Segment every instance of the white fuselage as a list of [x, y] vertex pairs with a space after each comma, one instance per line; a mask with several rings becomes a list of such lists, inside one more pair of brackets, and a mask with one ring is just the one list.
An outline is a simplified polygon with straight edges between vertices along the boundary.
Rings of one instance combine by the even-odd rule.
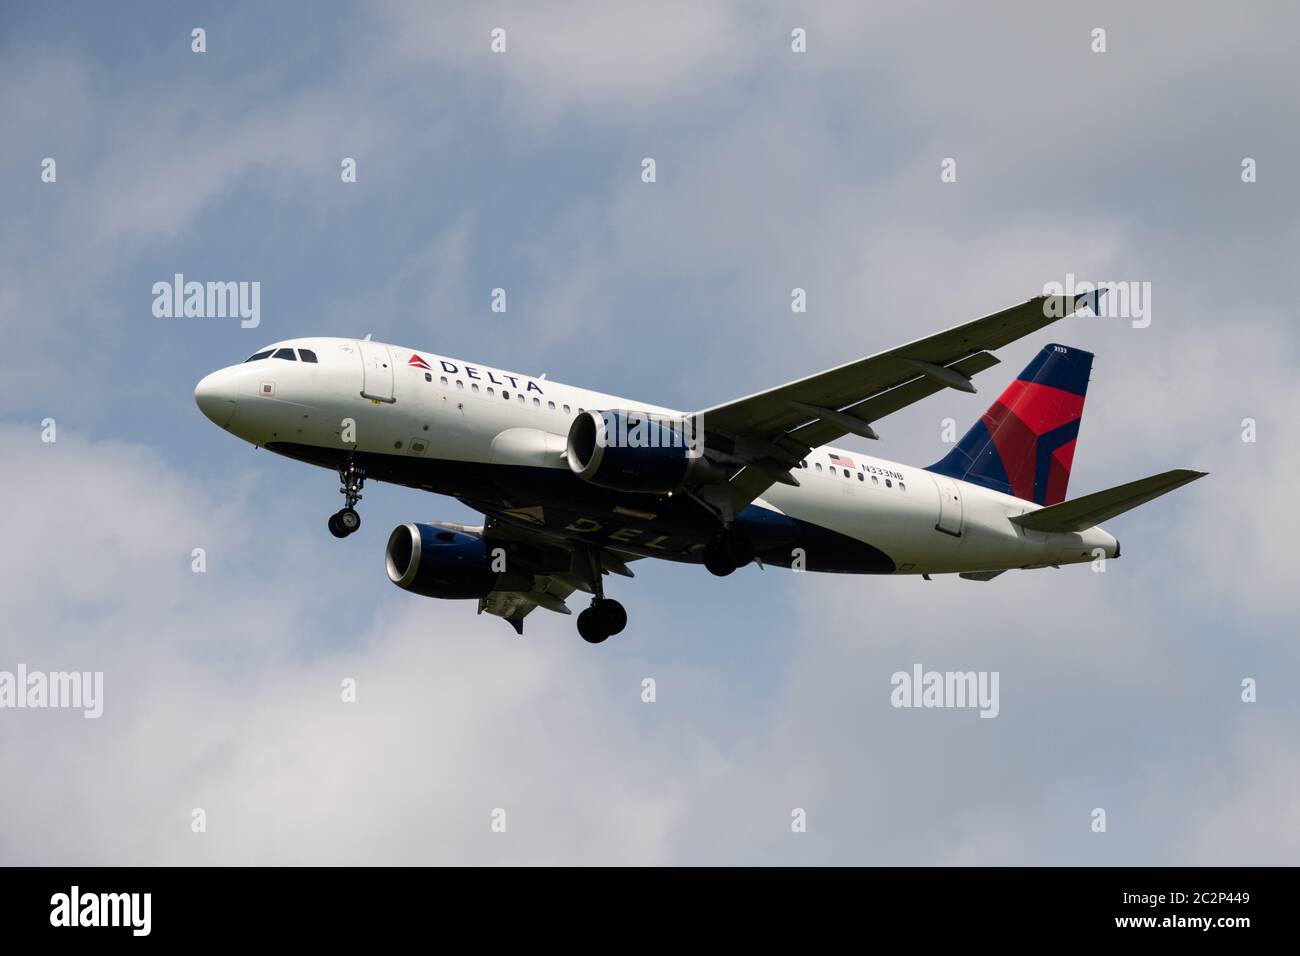
[[[380, 343], [334, 338], [302, 338], [269, 347], [311, 350], [319, 360], [314, 363], [270, 357], [220, 370], [204, 379], [195, 395], [210, 419], [248, 442], [277, 449], [280, 445], [421, 459], [455, 465], [543, 468], [569, 475], [564, 453], [570, 423], [581, 410], [634, 409], [679, 416], [677, 411], [435, 354]], [[794, 471], [799, 487], [773, 483], [754, 505], [871, 545], [888, 555], [897, 573], [981, 572], [1082, 562], [1117, 556], [1117, 540], [1099, 527], [1076, 533], [1038, 533], [1018, 527], [1009, 518], [1037, 509], [1039, 505], [919, 468], [825, 445], [808, 453], [804, 467]], [[621, 549], [679, 560], [680, 554], [658, 553], [653, 529], [614, 530], [609, 539]], [[429, 484], [420, 486], [458, 495], [458, 488]]]

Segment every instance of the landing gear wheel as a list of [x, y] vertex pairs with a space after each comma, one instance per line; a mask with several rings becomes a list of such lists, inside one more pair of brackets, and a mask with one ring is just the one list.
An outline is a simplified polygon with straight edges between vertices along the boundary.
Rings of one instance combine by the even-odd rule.
[[612, 599], [599, 599], [592, 604], [592, 609], [596, 615], [604, 631], [610, 636], [617, 635], [625, 629], [627, 622], [627, 614], [620, 602]]
[[592, 607], [584, 610], [578, 615], [577, 626], [580, 635], [584, 641], [593, 644], [598, 644], [606, 640], [610, 635], [605, 629], [596, 609]]
[[727, 576], [737, 569], [747, 565], [754, 559], [754, 551], [752, 543], [748, 537], [742, 533], [728, 529], [706, 545], [703, 554], [703, 560], [707, 569], [716, 576]]
[[361, 524], [361, 519], [357, 511], [350, 507], [347, 507], [335, 514], [335, 522], [343, 531], [345, 536], [353, 533], [357, 531]]
[[338, 514], [332, 514], [328, 520], [328, 527], [331, 534], [337, 538], [343, 538], [349, 534], [338, 525]]
[[707, 570], [712, 574], [719, 577], [728, 576], [736, 570], [736, 566], [723, 554], [720, 546], [715, 542], [710, 542], [705, 546], [703, 554], [703, 562]]
[[735, 531], [727, 531], [721, 540], [722, 552], [735, 568], [743, 567], [751, 563], [754, 557], [754, 551], [753, 544], [747, 536]]

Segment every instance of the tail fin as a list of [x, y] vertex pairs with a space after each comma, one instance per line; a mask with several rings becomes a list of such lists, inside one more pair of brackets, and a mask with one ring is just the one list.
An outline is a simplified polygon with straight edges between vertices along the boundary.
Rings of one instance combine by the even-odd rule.
[[1093, 357], [1091, 353], [1049, 343], [944, 458], [927, 469], [1047, 506], [1061, 502], [1065, 498]]

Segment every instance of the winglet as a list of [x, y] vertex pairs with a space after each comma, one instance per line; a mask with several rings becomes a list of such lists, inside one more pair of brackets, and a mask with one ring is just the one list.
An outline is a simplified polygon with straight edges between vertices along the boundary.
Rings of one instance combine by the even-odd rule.
[[1104, 288], [1099, 288], [1091, 291], [1076, 294], [1075, 299], [1075, 310], [1087, 305], [1096, 316], [1100, 316], [1100, 300], [1107, 290]]

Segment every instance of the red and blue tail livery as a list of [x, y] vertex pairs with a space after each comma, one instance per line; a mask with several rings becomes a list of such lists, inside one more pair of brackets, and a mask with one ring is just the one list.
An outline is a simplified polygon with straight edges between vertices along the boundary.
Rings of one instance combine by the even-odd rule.
[[944, 459], [930, 466], [929, 470], [1046, 506], [1064, 501], [1093, 360], [1092, 353], [1051, 343], [1043, 349]]

